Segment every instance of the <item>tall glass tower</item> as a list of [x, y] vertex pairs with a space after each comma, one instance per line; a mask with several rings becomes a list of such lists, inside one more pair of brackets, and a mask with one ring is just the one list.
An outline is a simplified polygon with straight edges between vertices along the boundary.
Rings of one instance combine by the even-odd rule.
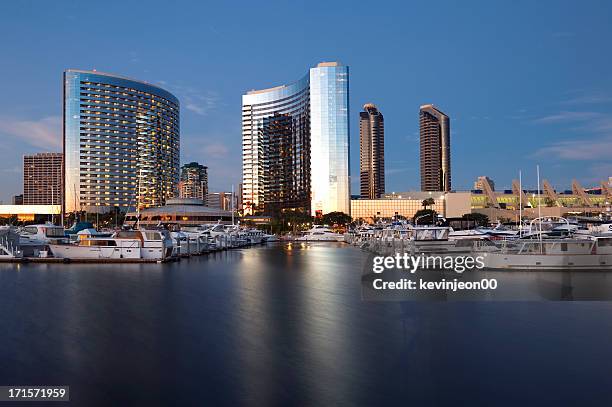
[[248, 91], [242, 98], [243, 171], [243, 208], [245, 214], [265, 213], [270, 214], [280, 211], [293, 210], [310, 211], [310, 138], [309, 77], [305, 76], [297, 82], [268, 89]]
[[350, 214], [349, 130], [349, 68], [336, 62], [322, 62], [310, 70], [311, 126], [311, 144], [312, 188], [311, 209], [313, 215], [317, 215], [337, 211]]
[[360, 112], [360, 188], [361, 198], [370, 199], [379, 199], [385, 192], [385, 176], [384, 153], [384, 118], [382, 114], [374, 104], [369, 103], [363, 106], [363, 112]]
[[64, 112], [63, 131], [65, 184], [64, 212], [81, 211], [105, 213], [115, 206], [124, 211], [137, 206], [143, 208], [163, 205], [167, 199], [176, 195], [179, 179], [179, 101], [175, 96], [161, 88], [139, 81], [95, 71], [67, 70], [64, 74]]
[[451, 161], [450, 138], [450, 118], [440, 110], [430, 104], [420, 106], [419, 122], [420, 124], [420, 164], [421, 186], [421, 191], [451, 191]]
[[242, 98], [243, 172], [243, 208], [245, 214], [270, 213], [291, 210], [299, 210], [313, 214], [340, 211], [348, 214], [350, 209], [349, 170], [348, 81], [348, 67], [333, 62], [320, 64], [297, 82], [268, 89], [248, 91]]

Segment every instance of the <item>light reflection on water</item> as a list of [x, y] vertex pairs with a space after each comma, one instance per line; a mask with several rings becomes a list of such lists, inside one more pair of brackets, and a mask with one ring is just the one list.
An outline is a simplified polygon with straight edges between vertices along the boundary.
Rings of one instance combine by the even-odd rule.
[[354, 248], [330, 243], [283, 244], [224, 252], [164, 265], [62, 265], [48, 264], [0, 265], [0, 326], [0, 384], [69, 384], [75, 405], [307, 405], [373, 405], [377, 404], [422, 405], [501, 404], [515, 405], [525, 401], [584, 405], [584, 394], [604, 405], [611, 400], [607, 390], [612, 370], [607, 360], [612, 356], [612, 307], [609, 303], [551, 302], [522, 303], [510, 302], [370, 302], [361, 300], [361, 274], [368, 255]]

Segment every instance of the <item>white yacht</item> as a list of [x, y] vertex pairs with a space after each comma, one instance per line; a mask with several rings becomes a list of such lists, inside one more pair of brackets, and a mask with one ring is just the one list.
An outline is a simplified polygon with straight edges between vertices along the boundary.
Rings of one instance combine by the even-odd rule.
[[264, 237], [264, 242], [268, 243], [269, 242], [278, 242], [279, 240], [278, 236], [274, 234], [265, 234], [264, 232], [263, 239]]
[[52, 243], [62, 243], [67, 242], [68, 239], [65, 235], [64, 227], [55, 225], [51, 223], [44, 224], [28, 225], [18, 230], [19, 236], [19, 247], [24, 257], [38, 257], [40, 253], [46, 251], [49, 244]]
[[20, 231], [20, 244], [25, 245], [32, 245], [45, 244], [66, 238], [64, 227], [55, 225], [51, 223], [47, 223], [45, 224], [30, 225], [23, 227]]
[[523, 270], [612, 270], [612, 236], [598, 235], [600, 236], [587, 236], [577, 239], [559, 239], [523, 240], [512, 242], [503, 242], [497, 250], [483, 250], [475, 249], [475, 253], [483, 256], [485, 268], [492, 269]]
[[131, 230], [127, 231], [121, 231], [109, 238], [95, 237], [85, 237], [72, 244], [49, 244], [49, 247], [54, 257], [78, 260], [87, 259], [143, 259], [153, 261], [160, 261], [169, 258], [172, 254], [173, 249], [172, 240], [168, 231], [164, 230]]
[[302, 241], [326, 241], [343, 242], [345, 237], [341, 234], [333, 232], [328, 226], [322, 225], [314, 225], [312, 228], [304, 232], [304, 234], [295, 240]]

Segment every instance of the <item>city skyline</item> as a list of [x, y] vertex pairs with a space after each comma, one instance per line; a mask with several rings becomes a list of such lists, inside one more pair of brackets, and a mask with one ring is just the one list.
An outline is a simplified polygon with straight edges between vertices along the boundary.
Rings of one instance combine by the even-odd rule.
[[[90, 35], [86, 41], [73, 36], [70, 48], [60, 39], [87, 27], [85, 15], [103, 10], [94, 4], [81, 10], [40, 5], [35, 8], [14, 4], [6, 5], [1, 31], [10, 40], [1, 45], [4, 54], [13, 56], [12, 63], [1, 65], [0, 134], [5, 142], [2, 156], [3, 192], [0, 199], [8, 203], [11, 196], [21, 193], [21, 159], [24, 154], [61, 151], [61, 93], [59, 79], [63, 70], [72, 67], [104, 71], [139, 79], [167, 88], [181, 100], [183, 109], [181, 162], [198, 161], [210, 164], [211, 190], [226, 190], [241, 179], [239, 96], [255, 84], [270, 85], [291, 80], [295, 72], [319, 60], [340, 60], [351, 67], [351, 104], [355, 107], [372, 100], [385, 112], [389, 152], [387, 162], [387, 191], [418, 189], [418, 106], [432, 101], [453, 118], [453, 189], [468, 190], [476, 177], [485, 173], [506, 189], [522, 168], [526, 185], [535, 186], [535, 164], [540, 162], [543, 173], [555, 185], [568, 187], [575, 176], [585, 185], [595, 185], [610, 174], [612, 86], [607, 68], [610, 58], [598, 51], [610, 32], [603, 15], [576, 5], [555, 3], [555, 8], [543, 3], [530, 6], [530, 16], [502, 5], [482, 5], [478, 21], [451, 3], [440, 15], [448, 29], [429, 34], [427, 44], [419, 44], [420, 33], [427, 27], [416, 18], [421, 4], [411, 11], [400, 5], [374, 11], [382, 24], [369, 26], [370, 36], [357, 36], [359, 23], [372, 10], [359, 6], [350, 8], [341, 26], [344, 32], [330, 41], [326, 34], [280, 22], [278, 27], [264, 27], [248, 21], [252, 16], [289, 13], [297, 9], [309, 17], [321, 11], [298, 6], [261, 6], [238, 12], [217, 4], [211, 11], [220, 17], [218, 22], [199, 25], [190, 16], [195, 10], [171, 10], [164, 16], [182, 39], [175, 48], [175, 40], [114, 42], [115, 47], [100, 53], [105, 42], [126, 34], [125, 28], [112, 23], [105, 35]], [[239, 43], [245, 30], [264, 37], [281, 30], [297, 35], [301, 52], [264, 50], [261, 55]], [[354, 108], [350, 118], [352, 191], [358, 191], [358, 111]], [[341, 3], [328, 6], [320, 17], [330, 22], [347, 10]], [[368, 44], [381, 45], [374, 52], [378, 58], [393, 58], [394, 64], [379, 64], [362, 52]], [[411, 55], [430, 57], [427, 64], [411, 64]], [[23, 86], [36, 88], [37, 98], [29, 97]], [[156, 57], [161, 46], [168, 55], [163, 61]], [[297, 37], [279, 38], [281, 47]], [[453, 64], [441, 65], [442, 55], [453, 60]], [[522, 22], [522, 33], [516, 33], [513, 26]], [[126, 6], [126, 16], [136, 13], [136, 9]], [[473, 28], [464, 31], [457, 27], [472, 24]], [[503, 154], [505, 165], [499, 166], [499, 156]], [[458, 33], [452, 39], [447, 35], [450, 31]], [[611, 7], [604, 2], [598, 9]], [[198, 52], [191, 52], [196, 41]], [[473, 48], [475, 38], [481, 46]], [[309, 41], [301, 39], [307, 32]]]

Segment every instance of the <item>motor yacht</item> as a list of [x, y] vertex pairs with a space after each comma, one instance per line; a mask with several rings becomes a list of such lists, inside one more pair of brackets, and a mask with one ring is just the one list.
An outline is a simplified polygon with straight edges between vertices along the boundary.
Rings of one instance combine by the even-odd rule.
[[49, 248], [54, 257], [78, 260], [83, 259], [141, 259], [153, 261], [159, 261], [164, 260], [172, 256], [173, 248], [171, 236], [167, 230], [123, 230], [116, 233], [111, 237], [85, 237], [72, 244], [49, 244]]
[[295, 240], [302, 241], [326, 241], [343, 242], [345, 237], [341, 234], [333, 232], [328, 226], [322, 225], [314, 225], [312, 228], [304, 232], [304, 234]]
[[18, 230], [19, 236], [19, 249], [21, 250], [24, 257], [38, 257], [40, 252], [46, 251], [49, 244], [52, 243], [64, 243], [68, 241], [63, 227], [55, 225], [51, 223], [46, 223], [44, 224], [28, 225]]
[[485, 250], [474, 249], [476, 255], [483, 255], [485, 268], [492, 269], [523, 270], [612, 270], [612, 236], [600, 235], [592, 235], [581, 238], [524, 240], [512, 242], [504, 242], [495, 250], [490, 250], [490, 246]]

